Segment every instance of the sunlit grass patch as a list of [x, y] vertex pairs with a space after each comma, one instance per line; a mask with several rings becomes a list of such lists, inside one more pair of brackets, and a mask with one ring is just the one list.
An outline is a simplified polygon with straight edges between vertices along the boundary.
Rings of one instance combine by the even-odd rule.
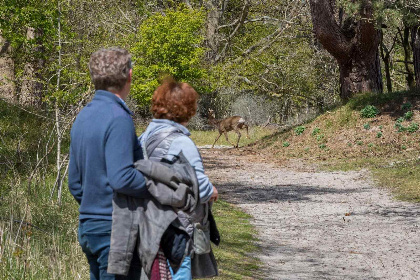
[[376, 179], [379, 183], [379, 185], [385, 187], [389, 189], [394, 193], [397, 198], [408, 201], [416, 202], [420, 202], [420, 159], [416, 159], [418, 160], [397, 162], [385, 168], [376, 168], [372, 169]]
[[218, 201], [213, 206], [213, 211], [221, 236], [221, 243], [218, 247], [213, 246], [214, 253], [219, 267], [220, 276], [214, 279], [219, 279], [223, 280], [232, 279], [260, 279], [256, 276], [258, 275], [259, 260], [255, 257], [255, 253], [259, 250], [256, 244], [256, 232], [254, 228], [250, 223], [250, 216], [244, 213], [234, 206], [222, 201]]

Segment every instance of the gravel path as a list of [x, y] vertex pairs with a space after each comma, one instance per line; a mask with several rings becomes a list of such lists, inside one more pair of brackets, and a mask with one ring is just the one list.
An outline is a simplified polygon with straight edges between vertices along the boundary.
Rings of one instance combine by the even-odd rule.
[[225, 150], [201, 148], [207, 174], [218, 189], [222, 198], [237, 205], [254, 217], [253, 222], [259, 232], [260, 244], [262, 251], [260, 258], [264, 264], [262, 275], [256, 275], [256, 279], [390, 279], [420, 279], [420, 205], [396, 201], [385, 191], [374, 187], [368, 172], [321, 172], [314, 170], [304, 171], [300, 168], [292, 167], [279, 167], [269, 163], [256, 162], [254, 157], [234, 155]]

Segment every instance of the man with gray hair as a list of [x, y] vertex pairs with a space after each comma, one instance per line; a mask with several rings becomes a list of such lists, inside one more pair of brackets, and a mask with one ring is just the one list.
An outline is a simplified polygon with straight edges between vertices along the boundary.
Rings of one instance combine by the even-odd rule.
[[90, 279], [139, 279], [141, 268], [138, 258], [134, 256], [128, 277], [111, 275], [107, 273], [108, 259], [112, 220], [112, 201], [113, 191], [136, 197], [150, 197], [145, 184], [145, 179], [141, 173], [134, 168], [134, 162], [142, 158], [142, 153], [137, 138], [130, 111], [124, 101], [129, 94], [132, 79], [131, 56], [126, 50], [116, 48], [100, 49], [91, 55], [89, 66], [91, 78], [96, 90], [92, 101], [80, 111], [72, 127], [71, 134], [69, 174], [68, 182], [70, 191], [79, 204], [79, 225], [78, 238], [83, 251], [86, 255], [90, 266]]

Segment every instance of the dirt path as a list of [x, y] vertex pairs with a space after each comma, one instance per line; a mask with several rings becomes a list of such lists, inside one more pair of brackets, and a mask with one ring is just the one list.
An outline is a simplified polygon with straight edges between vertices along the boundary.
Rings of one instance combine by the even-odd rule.
[[292, 167], [279, 167], [272, 164], [257, 162], [252, 157], [235, 155], [225, 150], [207, 149], [201, 149], [207, 174], [219, 190], [223, 199], [235, 204], [254, 217], [253, 222], [259, 233], [262, 250], [260, 258], [264, 264], [263, 274], [255, 277], [262, 279], [371, 279], [420, 279], [420, 205], [395, 201], [383, 190], [374, 188], [368, 172], [321, 172], [314, 170], [304, 171], [300, 168]]

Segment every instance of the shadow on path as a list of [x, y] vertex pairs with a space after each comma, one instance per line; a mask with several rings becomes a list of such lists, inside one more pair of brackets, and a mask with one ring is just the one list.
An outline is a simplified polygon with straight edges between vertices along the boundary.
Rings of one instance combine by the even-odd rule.
[[248, 182], [247, 184], [239, 182], [233, 183], [216, 183], [220, 194], [223, 199], [233, 203], [257, 203], [290, 201], [288, 202], [310, 200], [312, 196], [316, 195], [335, 194], [349, 194], [357, 192], [364, 192], [363, 190], [357, 189], [339, 189], [316, 186], [306, 186], [295, 184], [280, 185], [254, 186], [250, 186]]

